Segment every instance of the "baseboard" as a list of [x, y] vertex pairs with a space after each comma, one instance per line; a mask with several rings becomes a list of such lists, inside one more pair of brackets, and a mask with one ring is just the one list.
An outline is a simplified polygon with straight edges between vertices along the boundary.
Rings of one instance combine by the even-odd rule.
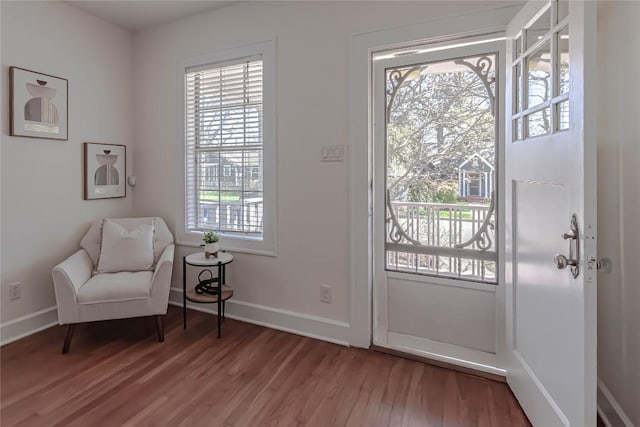
[[57, 307], [53, 306], [28, 315], [11, 320], [0, 325], [0, 347], [35, 333], [58, 324]]
[[[255, 304], [234, 299], [227, 301], [225, 315], [232, 319], [280, 330], [345, 346], [349, 346], [350, 327], [348, 323], [312, 315]], [[196, 310], [217, 315], [216, 304], [200, 304], [187, 302], [187, 307]], [[182, 288], [171, 288], [169, 303], [178, 306], [182, 307]]]
[[598, 379], [598, 386], [597, 407], [598, 413], [604, 423], [607, 427], [634, 427], [631, 421], [625, 413], [610, 391], [602, 381], [603, 380]]

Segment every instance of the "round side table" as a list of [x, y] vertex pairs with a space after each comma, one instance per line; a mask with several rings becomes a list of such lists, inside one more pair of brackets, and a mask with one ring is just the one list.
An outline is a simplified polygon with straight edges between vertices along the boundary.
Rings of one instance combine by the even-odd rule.
[[[186, 304], [187, 300], [198, 303], [217, 303], [217, 337], [221, 338], [221, 321], [224, 315], [225, 307], [225, 301], [229, 299], [233, 296], [233, 289], [226, 285], [226, 265], [233, 261], [233, 256], [223, 252], [219, 252], [217, 257], [206, 258], [204, 252], [198, 252], [183, 257], [183, 329], [186, 329], [187, 323], [187, 308]], [[186, 272], [187, 266], [204, 267], [217, 267], [218, 273], [217, 277], [212, 280], [217, 283], [217, 294], [215, 295], [204, 293], [198, 294], [193, 287], [187, 291], [186, 282]]]

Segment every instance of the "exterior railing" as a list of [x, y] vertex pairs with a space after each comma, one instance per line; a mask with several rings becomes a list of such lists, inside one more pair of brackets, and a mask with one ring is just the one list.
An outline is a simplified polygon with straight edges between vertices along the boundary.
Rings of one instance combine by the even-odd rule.
[[249, 198], [242, 201], [200, 201], [201, 222], [203, 227], [224, 232], [239, 232], [253, 234], [258, 233], [262, 233], [263, 223], [263, 210], [264, 206], [262, 198]]
[[388, 214], [387, 226], [386, 249], [387, 254], [386, 265], [387, 270], [462, 278], [479, 281], [494, 282], [496, 254], [495, 247], [495, 212], [493, 205], [422, 203], [392, 201], [387, 206], [393, 211]]

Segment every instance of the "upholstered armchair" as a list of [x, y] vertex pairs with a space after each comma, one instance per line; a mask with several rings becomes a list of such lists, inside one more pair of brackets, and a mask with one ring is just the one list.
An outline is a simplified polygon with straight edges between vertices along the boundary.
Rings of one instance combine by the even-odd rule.
[[[124, 218], [100, 220], [93, 224], [81, 241], [79, 250], [54, 268], [52, 272], [57, 303], [59, 325], [68, 325], [62, 353], [68, 353], [75, 325], [79, 323], [146, 316], [154, 316], [159, 343], [164, 341], [163, 318], [167, 311], [174, 254], [173, 236], [164, 221], [158, 217], [152, 218]], [[106, 248], [102, 247], [103, 229], [107, 227], [117, 227], [125, 237], [130, 230], [137, 233], [139, 229], [145, 230], [153, 244], [148, 248], [154, 252], [148, 254], [149, 262], [143, 271], [125, 267], [131, 258], [135, 258], [137, 254], [118, 252], [118, 248]], [[115, 271], [102, 268], [107, 249], [111, 252], [111, 256], [127, 258], [122, 260], [123, 271]]]

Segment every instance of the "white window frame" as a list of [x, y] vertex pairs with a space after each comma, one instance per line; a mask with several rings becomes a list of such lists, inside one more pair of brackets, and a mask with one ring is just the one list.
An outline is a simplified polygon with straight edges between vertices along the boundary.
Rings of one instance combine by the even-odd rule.
[[185, 73], [187, 69], [210, 64], [222, 63], [248, 57], [261, 55], [263, 62], [263, 193], [264, 197], [263, 218], [263, 233], [262, 238], [232, 234], [220, 233], [220, 247], [224, 250], [270, 256], [277, 256], [277, 157], [276, 124], [276, 46], [275, 39], [217, 50], [209, 53], [185, 58], [177, 63], [178, 108], [177, 121], [178, 125], [176, 166], [177, 174], [177, 192], [175, 223], [177, 244], [185, 246], [199, 246], [202, 242], [202, 232], [188, 231], [186, 227], [185, 135]]

